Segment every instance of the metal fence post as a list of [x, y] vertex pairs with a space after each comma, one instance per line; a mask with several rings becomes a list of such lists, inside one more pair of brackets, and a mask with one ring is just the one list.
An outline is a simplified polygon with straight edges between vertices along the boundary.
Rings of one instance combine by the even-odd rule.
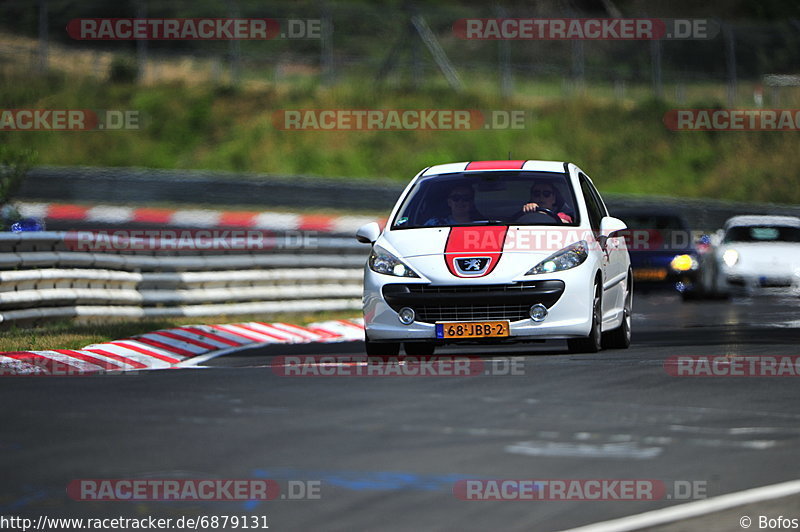
[[[145, 81], [147, 73], [147, 60], [148, 44], [146, 39], [136, 39], [136, 46], [137, 68], [137, 84], [143, 84]], [[146, 0], [137, 0], [136, 5], [136, 16], [139, 20], [147, 17], [147, 9]]]
[[737, 88], [737, 72], [735, 46], [735, 38], [733, 26], [727, 23], [723, 23], [723, 36], [725, 43], [725, 49], [728, 81], [727, 94], [728, 105], [731, 107], [735, 105]]
[[48, 15], [47, 0], [39, 0], [38, 5], [38, 26], [39, 64], [38, 66], [40, 73], [45, 73], [48, 69], [48, 52], [49, 44], [48, 21]]

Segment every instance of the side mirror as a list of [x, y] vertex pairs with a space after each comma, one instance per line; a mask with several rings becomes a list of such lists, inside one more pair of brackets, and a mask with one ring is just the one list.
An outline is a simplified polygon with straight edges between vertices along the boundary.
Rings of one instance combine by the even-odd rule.
[[600, 231], [601, 235], [607, 238], [612, 238], [616, 236], [614, 233], [627, 229], [627, 225], [621, 220], [610, 216], [605, 216], [601, 221], [600, 227]]
[[377, 222], [371, 222], [364, 225], [359, 228], [356, 233], [356, 239], [361, 243], [369, 244], [373, 244], [379, 237], [381, 232], [380, 227]]

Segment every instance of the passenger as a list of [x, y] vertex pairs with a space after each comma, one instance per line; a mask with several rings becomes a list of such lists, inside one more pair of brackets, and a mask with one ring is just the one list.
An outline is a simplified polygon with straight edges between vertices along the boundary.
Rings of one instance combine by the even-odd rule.
[[425, 226], [451, 225], [469, 223], [483, 218], [474, 205], [474, 192], [471, 186], [467, 185], [457, 185], [447, 194], [447, 202], [450, 212], [448, 216], [444, 217], [435, 217], [430, 219], [425, 222]]

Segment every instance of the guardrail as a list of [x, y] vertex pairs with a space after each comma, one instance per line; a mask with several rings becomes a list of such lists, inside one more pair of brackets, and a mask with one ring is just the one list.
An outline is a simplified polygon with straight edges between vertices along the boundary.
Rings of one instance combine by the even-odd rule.
[[[108, 316], [141, 317], [196, 316], [353, 309], [360, 308], [363, 269], [368, 249], [351, 238], [317, 237], [298, 246], [294, 242], [290, 247], [279, 235], [270, 240], [270, 249], [248, 249], [244, 241], [211, 249], [146, 249], [131, 247], [129, 240], [118, 238], [93, 243], [89, 232], [44, 232], [40, 233], [0, 233], [0, 323], [14, 323], [73, 317], [97, 317]], [[76, 250], [80, 238], [80, 246], [105, 247], [103, 251]]]

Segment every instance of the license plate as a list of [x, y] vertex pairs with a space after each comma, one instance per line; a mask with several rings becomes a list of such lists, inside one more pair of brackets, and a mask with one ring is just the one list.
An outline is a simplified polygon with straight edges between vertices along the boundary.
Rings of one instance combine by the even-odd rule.
[[436, 336], [443, 339], [452, 338], [479, 338], [506, 337], [510, 336], [509, 321], [466, 322], [436, 322]]
[[634, 280], [664, 280], [667, 275], [666, 269], [654, 268], [643, 268], [633, 270], [633, 274]]

